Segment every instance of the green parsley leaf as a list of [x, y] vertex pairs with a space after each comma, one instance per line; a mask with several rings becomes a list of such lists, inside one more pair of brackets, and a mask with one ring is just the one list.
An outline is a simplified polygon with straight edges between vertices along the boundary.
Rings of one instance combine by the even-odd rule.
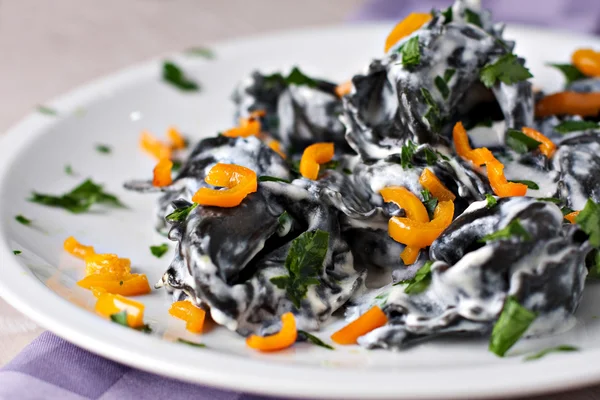
[[347, 168], [343, 168], [343, 170], [342, 170], [344, 174], [348, 175], [352, 175], [353, 174], [352, 170], [351, 170]]
[[16, 255], [20, 255], [22, 252], [23, 251], [17, 250], [13, 250], [13, 254]]
[[42, 105], [38, 105], [36, 108], [36, 110], [40, 113], [47, 115], [56, 116], [58, 113], [56, 109], [46, 106]]
[[548, 354], [558, 352], [570, 352], [579, 351], [579, 348], [569, 345], [560, 345], [554, 347], [548, 348], [531, 355], [525, 357], [524, 361], [528, 361], [540, 359]]
[[322, 341], [322, 340], [306, 331], [302, 330], [297, 330], [298, 334], [304, 336], [306, 339], [308, 341], [315, 345], [331, 350], [336, 350], [332, 346]]
[[518, 130], [513, 129], [509, 129], [507, 133], [505, 141], [508, 146], [519, 153], [523, 154], [527, 152], [538, 148], [541, 143], [538, 141], [529, 137], [522, 132]]
[[454, 75], [456, 71], [456, 70], [452, 68], [448, 68], [444, 73], [444, 74], [443, 78], [445, 82], [449, 82], [450, 80]]
[[408, 284], [403, 291], [407, 294], [416, 294], [421, 293], [427, 289], [431, 282], [431, 266], [433, 265], [433, 261], [428, 261], [418, 270], [413, 278], [395, 283], [394, 286], [401, 284]]
[[401, 150], [401, 165], [403, 169], [407, 169], [412, 168], [412, 164], [411, 163], [415, 152], [417, 147], [415, 143], [410, 140], [408, 140]]
[[537, 190], [539, 190], [539, 185], [536, 183], [530, 180], [509, 180], [509, 182], [524, 184], [530, 189]]
[[181, 168], [183, 164], [182, 161], [178, 160], [172, 160], [173, 165], [172, 168], [172, 172], [178, 172]]
[[563, 216], [567, 216], [566, 215], [571, 213], [575, 211], [574, 210], [567, 206], [565, 206], [561, 208], [561, 213], [562, 211]]
[[294, 220], [292, 216], [286, 211], [284, 211], [278, 218], [278, 225], [277, 232], [276, 232], [279, 237], [283, 237], [287, 235], [291, 230], [293, 225]]
[[200, 87], [197, 83], [185, 75], [182, 69], [172, 62], [170, 61], [165, 61], [163, 64], [162, 77], [163, 81], [172, 85], [182, 91], [198, 91]]
[[332, 160], [328, 162], [320, 165], [320, 168], [321, 170], [326, 169], [331, 169], [333, 170], [337, 169], [340, 164], [339, 160]]
[[493, 195], [487, 194], [486, 195], [486, 199], [487, 203], [486, 207], [489, 209], [490, 209], [497, 205], [497, 200]]
[[438, 159], [438, 155], [428, 147], [425, 147], [423, 150], [424, 152], [427, 165], [431, 166], [437, 163]]
[[434, 83], [436, 87], [444, 99], [447, 99], [449, 95], [450, 91], [448, 86], [446, 82], [442, 77], [438, 76], [434, 79]]
[[107, 154], [111, 153], [112, 150], [110, 146], [102, 144], [99, 144], [95, 146], [96, 151], [97, 151], [101, 153]]
[[199, 343], [194, 342], [190, 341], [180, 338], [178, 338], [177, 341], [179, 343], [185, 344], [193, 347], [204, 348], [208, 347], [205, 344]]
[[562, 201], [559, 199], [551, 197], [547, 197], [543, 198], [537, 198], [538, 201], [543, 201], [550, 202], [556, 204], [560, 204]]
[[520, 339], [530, 325], [536, 319], [537, 314], [527, 309], [520, 305], [514, 296], [508, 296], [506, 300], [502, 311], [498, 319], [493, 328], [489, 344], [489, 350], [502, 358], [508, 350]]
[[319, 83], [314, 79], [309, 77], [302, 72], [298, 67], [294, 67], [288, 76], [284, 80], [288, 85], [293, 84], [298, 85], [302, 85], [310, 87], [316, 87]]
[[559, 133], [564, 134], [576, 131], [582, 131], [594, 129], [600, 129], [600, 125], [598, 123], [590, 121], [586, 121], [582, 120], [583, 121], [565, 121], [555, 126], [554, 130]]
[[66, 165], [64, 169], [64, 172], [68, 175], [74, 175], [74, 172], [71, 165]]
[[165, 219], [170, 222], [180, 222], [185, 220], [191, 211], [195, 209], [198, 205], [199, 204], [195, 203], [187, 207], [180, 208], [175, 210], [171, 213], [166, 216]]
[[447, 24], [453, 21], [453, 11], [452, 6], [450, 6], [445, 10], [440, 13], [444, 16], [445, 22], [444, 20], [444, 24]]
[[588, 278], [600, 279], [600, 251], [597, 249], [593, 249], [586, 257], [586, 264], [588, 268]]
[[495, 232], [487, 235], [478, 241], [484, 244], [491, 241], [509, 239], [517, 237], [524, 241], [530, 241], [532, 238], [528, 231], [523, 227], [518, 219], [513, 219], [506, 227]]
[[423, 116], [428, 122], [432, 131], [437, 133], [441, 129], [442, 121], [440, 110], [437, 104], [433, 98], [430, 92], [425, 88], [421, 86], [421, 93], [425, 102], [429, 107], [424, 116]]
[[527, 68], [521, 65], [516, 55], [508, 53], [493, 63], [487, 64], [480, 72], [480, 79], [486, 87], [491, 88], [499, 80], [504, 83], [509, 85], [532, 77], [532, 75]]
[[193, 47], [185, 50], [184, 53], [187, 54], [185, 55], [202, 57], [208, 59], [213, 59], [216, 57], [215, 56], [214, 52], [210, 49], [203, 47]]
[[592, 246], [596, 248], [600, 248], [600, 204], [596, 203], [591, 199], [588, 199], [585, 206], [576, 217], [575, 221], [585, 233], [589, 235], [589, 241]]
[[168, 251], [169, 247], [167, 243], [163, 243], [163, 244], [155, 246], [150, 246], [150, 250], [153, 255], [158, 258], [162, 257], [167, 251]]
[[438, 203], [438, 199], [432, 196], [429, 190], [425, 189], [421, 191], [421, 193], [424, 199], [423, 203], [427, 210], [429, 215], [430, 219], [433, 219], [434, 212], [436, 207]]
[[73, 213], [82, 213], [88, 211], [93, 204], [104, 204], [116, 207], [125, 207], [118, 199], [117, 197], [104, 191], [101, 185], [94, 183], [92, 180], [88, 179], [68, 193], [58, 196], [33, 192], [29, 201], [36, 203], [54, 207], [62, 208]]
[[553, 64], [551, 63], [546, 65], [556, 68], [562, 72], [565, 77], [567, 85], [573, 82], [581, 79], [585, 79], [586, 77], [578, 68], [571, 64]]
[[22, 215], [17, 215], [16, 217], [15, 215], [15, 220], [20, 223], [24, 225], [29, 225], [33, 222], [32, 221]]
[[414, 36], [405, 43], [402, 50], [402, 62], [403, 66], [409, 67], [418, 65], [420, 62], [420, 57], [421, 57], [419, 45], [419, 40], [418, 36]]
[[127, 311], [123, 311], [110, 315], [110, 317], [111, 321], [124, 326], [129, 327], [127, 320]]
[[290, 183], [290, 181], [285, 179], [272, 176], [262, 175], [264, 176], [259, 176], [258, 179], [259, 182], [268, 182], [270, 181], [275, 182], [279, 182]]
[[324, 261], [327, 252], [329, 241], [329, 232], [318, 230], [313, 232], [305, 232], [292, 241], [290, 248], [285, 261], [285, 266], [288, 271], [289, 275], [271, 278], [271, 282], [280, 289], [285, 289], [289, 298], [296, 307], [300, 309], [301, 301], [305, 298], [309, 285], [316, 285], [320, 284], [318, 277]]
[[465, 11], [465, 18], [467, 23], [470, 23], [475, 25], [479, 27], [483, 27], [482, 22], [478, 13], [475, 12], [470, 9], [466, 8]]

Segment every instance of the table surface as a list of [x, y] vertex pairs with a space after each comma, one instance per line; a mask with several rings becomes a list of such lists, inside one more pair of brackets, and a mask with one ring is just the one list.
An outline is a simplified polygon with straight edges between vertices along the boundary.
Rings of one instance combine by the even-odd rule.
[[[85, 83], [90, 80], [163, 53], [200, 45], [213, 41], [276, 30], [341, 23], [354, 13], [363, 0], [339, 0], [333, 1], [311, 0], [229, 0], [225, 1], [199, 0], [67, 0], [42, 1], [35, 0], [0, 0], [0, 78], [0, 135], [36, 105]], [[15, 310], [0, 298], [0, 368], [44, 330]], [[549, 400], [588, 400], [599, 399], [600, 387], [559, 395], [542, 397]]]

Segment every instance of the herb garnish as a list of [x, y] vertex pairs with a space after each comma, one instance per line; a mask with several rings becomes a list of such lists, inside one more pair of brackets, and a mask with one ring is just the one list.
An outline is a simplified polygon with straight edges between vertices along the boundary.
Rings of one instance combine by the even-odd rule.
[[185, 54], [191, 56], [197, 56], [202, 57], [208, 59], [212, 59], [216, 58], [214, 52], [210, 49], [203, 47], [191, 47], [193, 48], [189, 48], [184, 51]]
[[487, 235], [480, 239], [479, 242], [486, 243], [491, 241], [509, 239], [517, 237], [524, 241], [530, 241], [532, 238], [528, 231], [523, 227], [518, 219], [513, 219], [506, 227], [495, 232]]
[[162, 257], [167, 251], [168, 251], [169, 247], [167, 243], [162, 243], [164, 244], [154, 246], [150, 246], [150, 250], [153, 255], [158, 258]]
[[102, 144], [99, 144], [95, 146], [96, 151], [97, 151], [101, 153], [107, 154], [111, 153], [112, 150], [110, 146]]
[[53, 108], [46, 106], [42, 105], [38, 105], [36, 108], [37, 111], [41, 113], [46, 115], [50, 115], [54, 116], [58, 114], [57, 110], [56, 110]]
[[497, 200], [493, 195], [487, 194], [485, 194], [487, 203], [486, 207], [489, 209], [490, 209], [497, 205]]
[[172, 171], [175, 172], [179, 171], [181, 168], [183, 164], [182, 161], [178, 160], [172, 160]]
[[193, 80], [186, 76], [182, 69], [172, 62], [170, 61], [165, 61], [163, 64], [162, 77], [163, 81], [168, 83], [183, 91], [199, 91], [199, 85]]
[[294, 220], [292, 216], [286, 211], [285, 211], [278, 217], [278, 221], [277, 236], [282, 237], [286, 235], [290, 232]]
[[549, 202], [556, 204], [560, 204], [561, 202], [561, 200], [556, 198], [550, 197], [545, 197], [543, 198], [537, 198], [538, 201], [542, 201]]
[[436, 207], [438, 203], [438, 199], [432, 196], [429, 190], [425, 189], [421, 191], [424, 200], [423, 203], [428, 212], [430, 220], [431, 219], [433, 219], [434, 212]]
[[16, 255], [20, 255], [22, 252], [23, 251], [17, 250], [13, 250], [13, 254]]
[[292, 241], [290, 248], [285, 261], [285, 267], [290, 275], [274, 277], [269, 280], [280, 289], [285, 289], [289, 298], [296, 307], [300, 309], [301, 301], [305, 298], [309, 285], [317, 285], [321, 283], [318, 277], [324, 261], [327, 252], [329, 240], [329, 233], [321, 230], [317, 230], [313, 232], [305, 232]]
[[402, 146], [401, 151], [401, 165], [403, 169], [407, 169], [412, 168], [411, 160], [412, 162], [412, 160], [417, 147], [415, 143], [410, 140], [409, 140]]
[[582, 121], [565, 121], [555, 126], [554, 130], [559, 133], [564, 134], [576, 131], [581, 131], [595, 129], [600, 129], [600, 125], [596, 122], [588, 121], [580, 120]]
[[496, 62], [488, 64], [480, 71], [480, 79], [486, 87], [491, 88], [499, 80], [504, 83], [509, 85], [532, 77], [533, 76], [526, 67], [522, 66], [516, 55], [509, 53], [496, 60]]
[[449, 95], [450, 91], [448, 86], [446, 82], [442, 77], [438, 76], [434, 79], [434, 83], [436, 87], [444, 99], [447, 99]]
[[508, 296], [506, 300], [502, 311], [498, 319], [493, 328], [489, 344], [489, 350], [501, 357], [517, 342], [537, 316], [537, 314], [527, 309], [520, 305], [516, 298], [512, 296]]
[[509, 182], [518, 183], [526, 185], [529, 189], [538, 190], [539, 190], [539, 185], [536, 183], [530, 180], [508, 180]]
[[15, 218], [16, 221], [24, 225], [29, 225], [33, 222], [32, 221], [22, 215], [16, 215]]
[[586, 78], [586, 77], [578, 68], [571, 64], [553, 64], [551, 63], [546, 65], [556, 68], [562, 72], [566, 80], [566, 84], [569, 84], [575, 81]]
[[142, 326], [138, 328], [134, 328], [129, 326], [127, 320], [127, 312], [128, 311], [124, 310], [117, 313], [111, 314], [110, 317], [111, 321], [123, 326], [136, 330], [146, 333], [151, 333], [152, 329], [147, 324]]
[[402, 62], [403, 66], [407, 66], [408, 67], [418, 65], [421, 57], [419, 43], [419, 36], [414, 36], [405, 43], [402, 49]]
[[352, 175], [353, 172], [351, 172], [353, 171], [347, 168], [343, 168], [342, 172], [347, 175]]
[[456, 70], [452, 68], [448, 68], [444, 73], [444, 74], [443, 78], [445, 82], [449, 82], [450, 80], [454, 75], [456, 71]]
[[394, 284], [394, 286], [402, 284], [408, 284], [403, 291], [407, 294], [417, 294], [422, 292], [427, 289], [431, 282], [431, 266], [433, 265], [433, 261], [427, 261], [416, 273], [414, 277], [410, 279], [401, 281]]
[[431, 166], [435, 164], [438, 160], [438, 155], [428, 147], [424, 147], [423, 152], [424, 152], [427, 165]]
[[66, 165], [64, 169], [64, 172], [68, 175], [74, 175], [74, 172], [71, 165]]
[[425, 88], [421, 86], [421, 93], [426, 103], [429, 107], [424, 116], [423, 116], [428, 122], [432, 131], [437, 133], [441, 128], [442, 119], [441, 117], [439, 108], [437, 104], [433, 98], [430, 92]]
[[271, 176], [263, 175], [258, 177], [258, 181], [261, 182], [271, 182], [269, 181], [275, 182], [279, 182], [290, 183], [290, 181], [282, 178]]
[[465, 11], [465, 18], [467, 23], [470, 23], [482, 28], [483, 27], [482, 22], [478, 13], [475, 12], [468, 8], [466, 8]]
[[568, 352], [579, 351], [579, 348], [569, 345], [561, 345], [553, 347], [542, 350], [537, 353], [528, 356], [524, 358], [524, 361], [528, 361], [540, 359], [548, 354], [556, 352]]
[[596, 248], [600, 248], [600, 204], [594, 202], [592, 199], [588, 199], [585, 206], [576, 217], [575, 221], [580, 227], [589, 237], [589, 241], [592, 246]]
[[308, 341], [315, 345], [331, 350], [336, 350], [332, 346], [322, 341], [322, 340], [306, 331], [302, 330], [298, 330], [297, 333], [305, 337], [307, 341]]
[[522, 132], [518, 130], [513, 129], [509, 129], [507, 133], [505, 141], [508, 146], [519, 153], [523, 154], [535, 149], [538, 148], [541, 143], [538, 141], [529, 137]]
[[73, 213], [82, 213], [88, 211], [93, 204], [104, 204], [116, 207], [125, 207], [118, 199], [117, 197], [109, 193], [103, 191], [103, 186], [95, 183], [90, 179], [88, 179], [68, 193], [58, 196], [33, 192], [29, 201], [36, 203], [54, 207], [62, 208]]
[[294, 67], [290, 73], [285, 79], [285, 81], [288, 85], [293, 84], [298, 85], [302, 85], [312, 87], [316, 87], [319, 83], [314, 79], [309, 77], [302, 72], [298, 67]]
[[166, 216], [165, 219], [170, 222], [180, 222], [185, 220], [191, 211], [195, 209], [198, 205], [199, 204], [195, 203], [187, 207], [180, 208], [175, 210], [171, 213]]
[[190, 341], [180, 338], [178, 338], [177, 341], [179, 343], [185, 344], [191, 346], [200, 348], [204, 348], [208, 347], [204, 344], [200, 343], [198, 343]]
[[453, 11], [452, 6], [449, 6], [447, 9], [441, 12], [445, 19], [444, 24], [447, 24], [453, 21]]

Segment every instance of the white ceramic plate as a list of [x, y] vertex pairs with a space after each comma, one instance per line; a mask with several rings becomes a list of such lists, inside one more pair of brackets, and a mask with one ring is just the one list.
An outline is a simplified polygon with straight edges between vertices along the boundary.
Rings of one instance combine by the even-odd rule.
[[[113, 252], [131, 259], [136, 270], [146, 273], [152, 282], [157, 281], [167, 267], [172, 252], [158, 260], [150, 254], [149, 246], [167, 241], [153, 230], [151, 218], [155, 196], [125, 192], [122, 181], [150, 176], [154, 162], [138, 149], [138, 136], [143, 128], [162, 136], [168, 126], [175, 125], [195, 138], [212, 135], [232, 125], [232, 105], [228, 99], [236, 82], [256, 67], [266, 71], [299, 65], [309, 74], [343, 81], [362, 69], [372, 57], [380, 56], [389, 25], [364, 25], [290, 32], [229, 42], [212, 47], [217, 58], [210, 60], [178, 54], [170, 56], [203, 85], [201, 93], [185, 95], [160, 81], [161, 60], [146, 63], [93, 83], [45, 104], [58, 110], [58, 117], [32, 113], [3, 137], [0, 147], [0, 252], [2, 273], [0, 292], [7, 301], [45, 327], [83, 348], [135, 367], [184, 380], [235, 390], [302, 397], [331, 398], [397, 398], [502, 397], [571, 388], [600, 381], [600, 311], [600, 287], [592, 285], [586, 289], [576, 328], [559, 336], [521, 342], [509, 353], [513, 356], [501, 360], [487, 351], [487, 340], [437, 340], [397, 353], [338, 346], [334, 352], [302, 343], [285, 352], [265, 355], [248, 350], [240, 337], [223, 329], [214, 329], [198, 338], [188, 335], [183, 322], [168, 316], [169, 298], [163, 290], [141, 298], [146, 305], [146, 319], [155, 331], [150, 336], [114, 324], [92, 313], [93, 295], [74, 284], [83, 276], [83, 262], [62, 251], [62, 241], [71, 234], [102, 252]], [[517, 52], [526, 56], [537, 84], [554, 91], [563, 83], [559, 73], [543, 65], [549, 61], [567, 62], [572, 51], [579, 46], [600, 48], [600, 39], [538, 29], [510, 28], [506, 37], [518, 40]], [[27, 202], [32, 190], [62, 194], [87, 177], [106, 184], [106, 190], [117, 194], [130, 209], [77, 215]], [[524, 353], [559, 344], [579, 345], [581, 352], [556, 354], [535, 362], [522, 362]], [[172, 342], [180, 337], [204, 342], [209, 348], [199, 349]], [[35, 221], [33, 227], [21, 225], [13, 219], [19, 213]], [[113, 153], [105, 156], [95, 150], [96, 143], [112, 145]], [[326, 340], [341, 321], [319, 335]], [[72, 165], [76, 177], [65, 175], [64, 166]], [[13, 255], [13, 249], [23, 250], [20, 256]]]

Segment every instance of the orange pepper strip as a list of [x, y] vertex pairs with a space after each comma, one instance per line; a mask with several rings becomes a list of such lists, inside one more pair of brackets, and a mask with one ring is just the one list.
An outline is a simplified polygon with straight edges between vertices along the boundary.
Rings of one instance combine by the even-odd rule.
[[177, 301], [172, 304], [168, 313], [175, 317], [186, 321], [186, 329], [193, 333], [202, 333], [206, 313], [202, 308], [197, 307], [188, 301]]
[[131, 263], [129, 259], [119, 257], [115, 254], [91, 254], [85, 257], [86, 269], [86, 276], [98, 274], [102, 274], [114, 276], [114, 279], [120, 278], [129, 275], [131, 272]]
[[352, 81], [349, 80], [336, 86], [334, 91], [337, 96], [341, 98], [342, 97], [350, 93], [352, 89]]
[[151, 289], [147, 278], [145, 274], [130, 274], [122, 277], [106, 274], [93, 274], [95, 275], [90, 275], [77, 282], [78, 286], [87, 289], [103, 289], [106, 293], [115, 294], [126, 296], [134, 296], [147, 294], [151, 292]]
[[140, 147], [145, 151], [153, 156], [159, 160], [166, 158], [170, 160], [172, 151], [170, 147], [156, 138], [148, 132], [144, 130], [140, 137]]
[[575, 223], [575, 220], [578, 215], [579, 215], [580, 211], [574, 211], [564, 216], [564, 218], [568, 220], [571, 224]]
[[160, 160], [153, 170], [153, 180], [152, 184], [156, 187], [160, 187], [169, 186], [172, 182], [172, 171], [173, 163], [167, 158], [165, 158]]
[[141, 303], [127, 298], [117, 294], [101, 293], [98, 298], [95, 307], [96, 312], [102, 315], [110, 318], [111, 315], [124, 311], [127, 311], [127, 322], [130, 327], [137, 328], [144, 326], [143, 318], [145, 306]]
[[278, 154], [284, 159], [288, 158], [287, 157], [286, 154], [282, 151], [281, 147], [281, 143], [278, 141], [273, 139], [268, 142], [268, 147], [270, 148]]
[[436, 175], [427, 168], [425, 168], [419, 178], [419, 183], [426, 189], [435, 197], [440, 201], [453, 201], [457, 198], [450, 190], [446, 188], [444, 184], [439, 180]]
[[206, 183], [216, 186], [226, 187], [228, 189], [222, 190], [217, 190], [204, 187], [198, 190], [192, 198], [192, 201], [201, 205], [214, 206], [229, 208], [239, 205], [248, 194], [256, 192], [257, 188], [257, 177], [255, 172], [247, 168], [238, 165], [218, 163], [210, 170], [205, 179]]
[[387, 187], [379, 191], [385, 202], [394, 202], [405, 211], [407, 218], [424, 223], [429, 222], [429, 218], [427, 210], [419, 198], [407, 189], [403, 187]]
[[328, 162], [334, 157], [334, 144], [332, 143], [320, 142], [322, 143], [316, 143], [309, 146], [305, 149], [301, 158], [299, 170], [302, 176], [309, 179], [316, 180], [318, 176], [320, 165], [321, 164]]
[[556, 150], [556, 145], [547, 137], [538, 131], [534, 129], [526, 127], [522, 127], [522, 132], [527, 136], [541, 143], [538, 147], [541, 153], [545, 155], [547, 158], [551, 158]]
[[572, 58], [572, 62], [574, 66], [578, 69], [585, 75], [592, 77], [600, 77], [600, 52], [597, 52], [591, 49], [579, 49], [573, 53]]
[[261, 130], [261, 123], [257, 118], [251, 117], [249, 118], [240, 118], [239, 126], [228, 130], [222, 133], [224, 136], [231, 137], [243, 137], [256, 136], [260, 134]]
[[527, 189], [527, 185], [519, 183], [508, 182], [504, 174], [504, 165], [497, 160], [495, 160], [486, 162], [488, 179], [495, 194], [500, 197], [525, 196]]
[[292, 313], [288, 312], [281, 316], [282, 327], [278, 333], [269, 336], [263, 337], [256, 335], [250, 335], [246, 341], [247, 346], [256, 350], [266, 352], [282, 350], [293, 345], [297, 338], [297, 332], [295, 318]]
[[444, 230], [449, 226], [452, 221], [454, 213], [454, 203], [451, 201], [440, 201], [436, 207], [434, 213], [434, 217], [430, 222], [424, 223], [401, 217], [393, 217], [389, 220], [388, 229], [389, 235], [396, 241], [412, 247], [424, 248], [431, 245]]
[[494, 156], [490, 150], [485, 147], [472, 150], [467, 154], [466, 158], [476, 165], [481, 166], [487, 163], [487, 162], [496, 160]]
[[88, 255], [95, 254], [94, 246], [89, 246], [83, 245], [76, 240], [73, 236], [69, 236], [64, 242], [63, 246], [66, 251], [75, 256], [81, 259], [85, 259]]
[[468, 159], [468, 155], [472, 150], [472, 149], [469, 143], [469, 139], [466, 131], [462, 123], [463, 122], [458, 121], [455, 125], [453, 129], [453, 140], [456, 152], [459, 156], [463, 158]]
[[543, 98], [535, 105], [535, 117], [544, 117], [558, 114], [577, 115], [585, 117], [594, 117], [598, 115], [600, 111], [600, 92], [582, 93], [566, 91], [553, 94]]
[[170, 127], [167, 132], [167, 136], [169, 139], [171, 143], [171, 148], [174, 150], [178, 150], [185, 149], [186, 147], [186, 141], [179, 131], [179, 130], [174, 127]]
[[378, 306], [374, 306], [369, 310], [358, 318], [333, 334], [331, 338], [334, 342], [343, 345], [347, 345], [356, 344], [358, 338], [370, 332], [375, 329], [385, 325], [388, 321], [387, 317], [383, 311]]
[[400, 256], [404, 264], [408, 266], [414, 264], [418, 258], [421, 248], [412, 246], [406, 246], [402, 252], [401, 252]]
[[403, 38], [409, 35], [420, 28], [432, 18], [431, 14], [427, 13], [411, 13], [394, 27], [386, 39], [385, 43], [384, 52], [386, 53], [399, 41]]
[[260, 110], [256, 110], [251, 112], [250, 114], [250, 118], [258, 118], [265, 117], [266, 115], [266, 111], [261, 109]]

